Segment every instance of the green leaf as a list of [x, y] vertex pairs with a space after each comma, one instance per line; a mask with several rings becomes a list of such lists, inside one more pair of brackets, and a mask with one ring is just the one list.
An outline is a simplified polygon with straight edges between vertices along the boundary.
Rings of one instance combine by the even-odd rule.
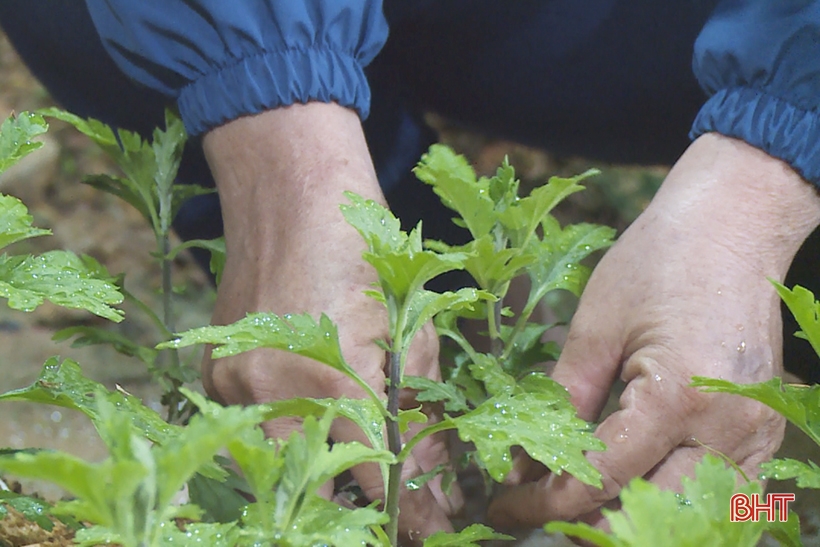
[[481, 299], [492, 301], [496, 298], [490, 293], [472, 288], [463, 288], [455, 292], [438, 293], [422, 289], [417, 289], [410, 296], [406, 303], [406, 322], [402, 334], [402, 338], [404, 347], [400, 348], [401, 352], [406, 354], [416, 333], [439, 312], [446, 310], [453, 312], [472, 308], [473, 304]]
[[775, 459], [761, 464], [762, 473], [760, 478], [780, 480], [796, 479], [796, 483], [799, 488], [805, 488], [820, 489], [820, 468], [813, 461], [804, 462], [788, 458], [783, 459]]
[[175, 247], [169, 254], [169, 259], [173, 259], [183, 250], [191, 248], [201, 248], [211, 252], [211, 257], [209, 266], [212, 274], [214, 274], [217, 285], [221, 282], [222, 273], [224, 269], [226, 261], [226, 250], [224, 237], [208, 240], [195, 239], [186, 241], [182, 244]]
[[30, 153], [42, 146], [42, 142], [31, 140], [45, 133], [48, 129], [48, 125], [39, 114], [28, 112], [21, 112], [18, 116], [7, 118], [0, 127], [0, 174]]
[[51, 234], [50, 230], [36, 228], [32, 226], [32, 217], [28, 214], [28, 210], [24, 204], [16, 197], [0, 194], [0, 249], [11, 244], [28, 238]]
[[547, 216], [542, 225], [544, 234], [541, 242], [532, 247], [537, 259], [527, 269], [532, 281], [529, 302], [538, 302], [549, 292], [556, 289], [564, 289], [579, 297], [590, 275], [590, 269], [579, 262], [595, 251], [611, 246], [615, 232], [613, 228], [589, 224], [580, 224], [570, 225], [563, 229], [553, 217]]
[[531, 254], [523, 254], [521, 249], [516, 248], [496, 249], [493, 236], [488, 234], [461, 247], [451, 247], [432, 242], [427, 243], [428, 247], [440, 252], [446, 249], [450, 252], [460, 252], [466, 255], [464, 262], [464, 267], [476, 281], [479, 287], [501, 297], [506, 290], [506, 285], [537, 258]]
[[504, 540], [514, 540], [514, 537], [496, 532], [487, 526], [480, 524], [472, 524], [458, 533], [437, 532], [424, 540], [423, 547], [480, 547], [479, 541]]
[[432, 186], [435, 192], [445, 205], [459, 214], [475, 240], [490, 233], [496, 221], [495, 204], [490, 195], [489, 179], [476, 180], [475, 172], [464, 157], [457, 155], [447, 146], [435, 144], [422, 157], [414, 172], [420, 180]]
[[283, 533], [283, 544], [295, 547], [314, 547], [318, 545], [358, 546], [363, 545], [382, 545], [372, 529], [387, 522], [388, 518], [386, 514], [369, 507], [350, 510], [315, 495], [306, 496], [303, 508], [294, 520], [292, 528]]
[[584, 483], [601, 487], [600, 473], [584, 458], [584, 452], [590, 450], [604, 450], [604, 444], [594, 436], [592, 426], [577, 417], [565, 390], [557, 388], [551, 392], [502, 393], [489, 399], [470, 412], [456, 418], [446, 418], [458, 428], [459, 436], [464, 442], [474, 442], [481, 459], [493, 479], [500, 482], [512, 468], [511, 446], [520, 446], [534, 459], [544, 464], [553, 472], [559, 475], [565, 471]]
[[[612, 529], [611, 534], [606, 534], [585, 524], [551, 523], [544, 528], [549, 532], [560, 532], [583, 538], [598, 545], [610, 547], [652, 547], [660, 545], [673, 545], [677, 547], [701, 547], [705, 545], [723, 545], [737, 547], [754, 547], [765, 529], [765, 522], [731, 522], [729, 516], [731, 496], [736, 492], [736, 475], [734, 470], [725, 466], [724, 462], [715, 456], [708, 455], [696, 468], [696, 479], [683, 478], [683, 496], [678, 496], [673, 491], [664, 490], [640, 478], [633, 479], [620, 495], [622, 511], [602, 510]], [[760, 484], [752, 483], [741, 487], [739, 491], [747, 494], [760, 493]]]
[[8, 304], [11, 308], [26, 311], [33, 311], [47, 299], [55, 304], [70, 308], [83, 309], [115, 322], [121, 321], [124, 313], [111, 307], [122, 302], [123, 297], [118, 288], [110, 282], [96, 278], [82, 259], [67, 251], [51, 251], [38, 256], [16, 256], [0, 255], [0, 297], [8, 298]]
[[513, 205], [499, 214], [499, 220], [510, 234], [513, 245], [521, 246], [544, 220], [553, 208], [571, 194], [584, 190], [579, 182], [591, 176], [600, 173], [596, 170], [590, 170], [582, 174], [571, 178], [551, 177], [547, 184], [533, 189], [529, 196], [516, 201]]
[[[190, 523], [185, 525], [185, 530], [180, 530], [175, 523], [169, 523], [164, 527], [165, 531], [161, 540], [161, 545], [171, 545], [181, 547], [234, 547], [241, 545], [240, 540], [242, 536], [241, 529], [237, 524], [233, 523]], [[100, 545], [99, 540], [93, 545]]]
[[784, 522], [777, 519], [766, 524], [766, 532], [778, 541], [782, 547], [803, 547], [803, 542], [801, 538], [800, 522], [798, 514], [790, 510], [788, 520]]
[[440, 382], [424, 377], [414, 376], [405, 376], [402, 381], [402, 387], [417, 390], [415, 400], [419, 402], [438, 402], [443, 401], [445, 411], [453, 413], [464, 412], [469, 410], [465, 396], [452, 381]]
[[499, 363], [496, 357], [490, 354], [478, 354], [475, 361], [468, 366], [471, 376], [475, 379], [483, 383], [488, 394], [493, 395], [498, 395], [506, 393], [512, 393], [516, 388], [516, 381], [514, 377], [505, 372]]
[[57, 356], [46, 361], [38, 379], [29, 387], [7, 392], [0, 396], [0, 401], [11, 401], [18, 400], [49, 404], [80, 411], [90, 418], [98, 429], [102, 419], [99, 413], [97, 399], [101, 392], [105, 399], [128, 416], [134, 426], [151, 441], [162, 444], [178, 434], [181, 428], [165, 422], [156, 411], [143, 405], [139, 399], [122, 391], [107, 391], [102, 384], [84, 377], [79, 366], [75, 361], [67, 359], [61, 363]]
[[94, 188], [118, 197], [133, 207], [144, 217], [149, 224], [153, 222], [152, 214], [156, 211], [145, 200], [145, 189], [141, 188], [140, 185], [128, 178], [119, 177], [105, 174], [98, 174], [84, 177], [82, 182]]
[[812, 292], [805, 288], [797, 285], [791, 290], [774, 280], [769, 280], [775, 287], [779, 295], [795, 318], [801, 329], [796, 335], [809, 341], [815, 352], [820, 356], [820, 302], [816, 301]]
[[[110, 148], [116, 148], [118, 152], [120, 148], [118, 140], [111, 127], [95, 119], [85, 119], [55, 107], [51, 107], [37, 111], [44, 117], [50, 117], [55, 118], [70, 124], [82, 133], [90, 138], [108, 153]], [[135, 151], [139, 147], [127, 146], [134, 142], [134, 137], [124, 139], [123, 143], [126, 147], [126, 151]], [[121, 136], [129, 132], [121, 132]], [[135, 139], [139, 140], [138, 135]]]
[[351, 367], [344, 361], [339, 343], [337, 328], [327, 316], [323, 314], [318, 323], [308, 314], [295, 315], [289, 314], [281, 316], [271, 313], [251, 313], [244, 318], [230, 325], [201, 327], [177, 334], [175, 339], [158, 345], [158, 349], [179, 348], [200, 344], [211, 344], [215, 346], [212, 355], [213, 359], [232, 356], [263, 347], [285, 350], [326, 364], [338, 370], [347, 371]]
[[510, 347], [509, 356], [501, 362], [504, 370], [515, 377], [519, 377], [523, 374], [548, 361], [556, 361], [560, 355], [560, 348], [557, 343], [551, 341], [542, 344], [541, 338], [545, 332], [555, 325], [528, 322], [512, 340], [514, 329], [507, 325], [501, 325], [501, 337], [505, 347]]
[[756, 400], [770, 407], [782, 415], [809, 436], [816, 443], [820, 446], [820, 385], [807, 386], [796, 384], [789, 384], [783, 385], [780, 378], [774, 378], [766, 382], [754, 384], [737, 384], [724, 380], [701, 377], [693, 377], [691, 386], [699, 387], [706, 392], [719, 392], [736, 394]]
[[109, 345], [119, 353], [127, 356], [136, 357], [150, 367], [154, 365], [159, 354], [155, 349], [137, 344], [127, 337], [117, 332], [97, 327], [77, 326], [58, 330], [52, 337], [52, 341], [59, 342], [76, 337], [70, 346], [75, 348], [93, 345]]
[[[188, 490], [191, 503], [201, 508], [204, 512], [203, 520], [211, 522], [228, 523], [238, 520], [241, 516], [243, 508], [248, 504], [248, 500], [240, 492], [250, 492], [247, 482], [230, 469], [226, 469], [228, 476], [224, 482], [197, 474], [188, 481]], [[232, 465], [231, 461], [227, 461], [221, 466]]]
[[[7, 506], [18, 512], [29, 521], [35, 524], [46, 531], [52, 531], [54, 524], [51, 514], [52, 505], [47, 502], [39, 498], [16, 493], [9, 491], [4, 491], [0, 490], [0, 520], [6, 517], [8, 513]], [[60, 520], [69, 527], [76, 530], [82, 526], [75, 519], [64, 517]]]
[[403, 434], [408, 432], [411, 423], [423, 424], [428, 422], [428, 417], [422, 411], [420, 406], [419, 408], [403, 410], [399, 410], [397, 419], [396, 420], [399, 425], [399, 431]]

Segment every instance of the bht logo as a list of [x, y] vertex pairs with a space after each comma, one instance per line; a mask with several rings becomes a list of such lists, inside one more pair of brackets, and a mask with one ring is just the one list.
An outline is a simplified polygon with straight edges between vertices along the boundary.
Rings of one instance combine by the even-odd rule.
[[759, 521], [761, 517], [761, 513], [764, 513], [764, 520], [768, 522], [774, 522], [775, 518], [776, 504], [778, 509], [777, 516], [777, 520], [785, 523], [788, 519], [788, 507], [789, 503], [795, 500], [795, 493], [771, 493], [767, 494], [765, 504], [761, 495], [751, 495], [739, 493], [733, 495], [730, 501], [730, 518], [731, 522]]

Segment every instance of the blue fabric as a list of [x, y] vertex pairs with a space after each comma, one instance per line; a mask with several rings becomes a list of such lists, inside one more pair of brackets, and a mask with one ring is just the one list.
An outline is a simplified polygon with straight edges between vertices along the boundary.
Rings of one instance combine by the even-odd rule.
[[87, 0], [88, 9], [110, 55], [126, 74], [155, 90], [176, 99], [188, 132], [196, 135], [244, 114], [310, 100], [331, 101], [356, 109], [366, 119], [369, 109], [370, 93], [363, 69], [376, 55], [387, 38], [387, 25], [382, 12], [380, 0], [315, 0], [309, 1], [245, 0], [238, 2], [218, 0]]
[[703, 88], [711, 95], [697, 116], [691, 132], [692, 137], [712, 131], [741, 139], [788, 163], [806, 179], [820, 185], [820, 0], [729, 0], [720, 4], [700, 35], [695, 45], [694, 72]]

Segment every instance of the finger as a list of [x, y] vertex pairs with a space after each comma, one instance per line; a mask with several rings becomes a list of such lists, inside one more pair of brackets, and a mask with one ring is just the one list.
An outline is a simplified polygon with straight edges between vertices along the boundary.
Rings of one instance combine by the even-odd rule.
[[606, 335], [596, 322], [587, 322], [581, 314], [575, 318], [568, 334], [566, 344], [551, 376], [569, 391], [573, 405], [577, 408], [579, 417], [588, 421], [596, 420], [607, 401], [611, 387], [618, 373], [621, 359], [620, 343], [613, 343], [615, 335]]
[[490, 506], [490, 514], [494, 521], [505, 526], [538, 526], [549, 520], [568, 520], [597, 509], [604, 503], [615, 498], [626, 483], [633, 477], [645, 475], [667, 456], [685, 437], [682, 422], [672, 407], [657, 404], [665, 397], [676, 400], [672, 393], [658, 393], [667, 390], [640, 376], [630, 383], [622, 398], [625, 408], [613, 414], [600, 425], [595, 434], [608, 446], [606, 451], [587, 454], [588, 461], [602, 473], [602, 489], [586, 485], [567, 475], [548, 475], [536, 482], [509, 489]]
[[661, 462], [652, 470], [646, 474], [645, 478], [664, 490], [672, 490], [678, 492], [682, 492], [682, 477], [686, 476], [690, 477], [694, 477], [694, 470], [696, 465], [701, 462], [708, 450], [700, 446], [677, 446], [670, 455]]

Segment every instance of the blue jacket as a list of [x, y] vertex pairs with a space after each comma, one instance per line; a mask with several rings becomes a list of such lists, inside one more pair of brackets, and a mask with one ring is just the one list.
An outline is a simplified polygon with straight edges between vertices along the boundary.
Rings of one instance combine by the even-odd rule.
[[[187, 129], [195, 135], [242, 115], [307, 100], [334, 101], [357, 110], [366, 119], [371, 97], [363, 69], [383, 47], [389, 33], [380, 0], [86, 0], [94, 22], [111, 56], [129, 76], [176, 99]], [[695, 75], [709, 97], [694, 122], [691, 137], [712, 131], [741, 139], [789, 163], [809, 181], [820, 182], [820, 0], [722, 0], [696, 42], [693, 63]]]

